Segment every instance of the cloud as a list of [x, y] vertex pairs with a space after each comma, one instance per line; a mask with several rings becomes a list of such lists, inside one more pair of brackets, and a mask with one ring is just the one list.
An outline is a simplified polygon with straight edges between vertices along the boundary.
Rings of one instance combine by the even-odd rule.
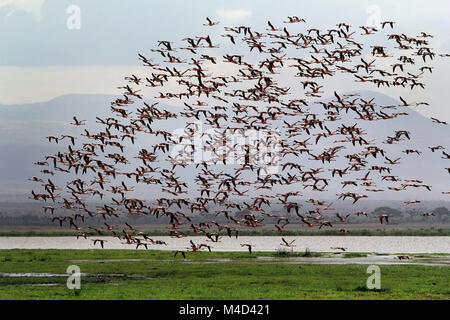
[[249, 17], [252, 15], [252, 11], [250, 10], [243, 9], [229, 10], [218, 9], [216, 12], [219, 17], [230, 20], [238, 20], [244, 18]]
[[43, 4], [45, 0], [0, 0], [0, 8], [6, 8], [7, 12], [5, 16], [8, 17], [12, 15], [17, 11], [24, 11], [33, 15], [37, 21], [40, 21], [41, 15], [41, 9]]

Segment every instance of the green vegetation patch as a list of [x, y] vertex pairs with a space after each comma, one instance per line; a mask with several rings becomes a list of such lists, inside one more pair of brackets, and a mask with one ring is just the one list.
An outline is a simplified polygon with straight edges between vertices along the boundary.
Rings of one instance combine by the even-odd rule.
[[[203, 252], [192, 254], [188, 253], [188, 259], [174, 258], [172, 252], [160, 251], [101, 250], [0, 250], [0, 273], [54, 273], [60, 276], [44, 276], [22, 277], [0, 276], [0, 299], [450, 299], [450, 291], [448, 281], [450, 274], [450, 268], [437, 266], [399, 265], [381, 266], [381, 290], [367, 290], [365, 286], [368, 275], [366, 265], [328, 265], [283, 263], [285, 255], [278, 252], [256, 252], [252, 254], [239, 252]], [[68, 266], [73, 264], [78, 265], [84, 275], [81, 280], [81, 290], [77, 292], [67, 289], [64, 275]], [[262, 261], [256, 257], [272, 257], [267, 261]], [[304, 256], [305, 252], [295, 253]]]

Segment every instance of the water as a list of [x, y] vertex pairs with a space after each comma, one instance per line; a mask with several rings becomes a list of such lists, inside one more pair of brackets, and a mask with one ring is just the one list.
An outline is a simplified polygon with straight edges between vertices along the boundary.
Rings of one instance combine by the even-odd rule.
[[[392, 237], [384, 236], [298, 236], [287, 236], [283, 237], [288, 241], [295, 239], [293, 251], [302, 252], [308, 248], [311, 252], [321, 252], [340, 251], [331, 249], [335, 247], [343, 247], [348, 252], [397, 253], [450, 253], [450, 237], [410, 237], [396, 236]], [[242, 236], [237, 239], [224, 237], [217, 243], [213, 243], [204, 237], [172, 238], [168, 236], [152, 237], [151, 238], [164, 241], [168, 245], [149, 245], [149, 249], [170, 250], [182, 250], [190, 248], [190, 239], [196, 244], [205, 243], [211, 246], [213, 251], [247, 251], [247, 247], [240, 247], [244, 243], [253, 244], [253, 251], [274, 251], [283, 249], [292, 250], [281, 245], [281, 237], [267, 236]], [[0, 249], [101, 249], [98, 243], [95, 247], [91, 239], [77, 239], [73, 237], [0, 237]], [[108, 237], [98, 237], [107, 241], [104, 244], [105, 249], [135, 249], [135, 245], [126, 245], [116, 238]], [[146, 250], [142, 246], [138, 250]]]

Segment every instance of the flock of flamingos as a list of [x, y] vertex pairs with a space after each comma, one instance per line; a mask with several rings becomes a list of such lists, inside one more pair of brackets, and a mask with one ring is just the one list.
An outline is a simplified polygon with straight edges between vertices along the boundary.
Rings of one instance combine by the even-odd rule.
[[[80, 128], [80, 134], [48, 136], [48, 141], [62, 147], [61, 151], [35, 163], [42, 168], [42, 176], [29, 179], [42, 187], [40, 191], [32, 191], [32, 199], [43, 202], [43, 208], [53, 221], [77, 230], [78, 235], [104, 247], [107, 240], [99, 236], [111, 234], [125, 243], [148, 249], [166, 243], [150, 237], [127, 222], [122, 226], [114, 225], [108, 220], [118, 216], [147, 215], [168, 220], [171, 237], [183, 237], [182, 224], [192, 232], [206, 237], [204, 243], [190, 242], [190, 247], [175, 251], [174, 255], [213, 249], [215, 243], [227, 237], [238, 237], [240, 230], [256, 228], [272, 221], [282, 237], [285, 226], [294, 221], [310, 228], [332, 228], [334, 222], [346, 223], [350, 215], [367, 215], [367, 219], [376, 218], [382, 224], [389, 221], [388, 213], [373, 217], [362, 211], [340, 214], [333, 211], [333, 203], [315, 198], [302, 198], [302, 191], [324, 193], [332, 182], [340, 184], [342, 189], [335, 201], [350, 199], [353, 204], [375, 192], [401, 192], [413, 187], [431, 191], [432, 186], [418, 180], [394, 175], [395, 167], [410, 157], [418, 157], [424, 152], [431, 152], [434, 156], [450, 160], [450, 155], [442, 145], [430, 145], [428, 150], [404, 149], [402, 157], [394, 157], [383, 147], [414, 139], [414, 133], [394, 127], [382, 142], [371, 139], [363, 124], [403, 117], [407, 121], [409, 109], [428, 105], [427, 101], [409, 102], [403, 97], [413, 90], [425, 90], [424, 76], [431, 74], [433, 61], [450, 55], [435, 53], [429, 44], [433, 36], [424, 32], [415, 36], [395, 33], [393, 21], [384, 21], [377, 27], [362, 26], [355, 28], [343, 22], [328, 30], [307, 27], [304, 19], [293, 16], [278, 24], [268, 22], [263, 30], [258, 31], [248, 26], [225, 27], [221, 35], [216, 22], [208, 18], [203, 25], [211, 34], [184, 38], [180, 47], [169, 41], [160, 41], [152, 51], [153, 59], [139, 53], [139, 58], [147, 72], [143, 77], [135, 74], [126, 77], [122, 95], [111, 103], [111, 116], [104, 119], [96, 116], [97, 133], [86, 129], [86, 121], [73, 117], [72, 126]], [[340, 93], [332, 89], [328, 99], [324, 97], [325, 87], [346, 78], [369, 88], [397, 87], [406, 91], [398, 105], [378, 105], [374, 99], [364, 99], [357, 93]], [[184, 126], [180, 132], [165, 131], [165, 124], [182, 119]], [[161, 100], [181, 104], [175, 113], [160, 105]], [[137, 186], [145, 186], [148, 195], [144, 200], [136, 197]], [[270, 206], [275, 202], [284, 207], [285, 213], [274, 212]], [[154, 93], [154, 104], [145, 99], [143, 89]], [[446, 121], [430, 118], [438, 127], [447, 125]], [[281, 244], [290, 248], [294, 243], [283, 238]], [[369, 45], [375, 39], [380, 38], [383, 45]], [[421, 200], [408, 200], [404, 205], [413, 205]], [[221, 223], [211, 219], [211, 214], [221, 217]], [[104, 223], [89, 224], [89, 219], [99, 221], [98, 216]], [[304, 203], [315, 206], [313, 210], [305, 210]], [[208, 157], [195, 158], [198, 153], [207, 153]], [[450, 168], [442, 168], [444, 180]], [[259, 135], [257, 141], [250, 138], [256, 131]], [[386, 189], [376, 184], [391, 183]], [[433, 216], [432, 212], [420, 212], [424, 216]], [[332, 167], [332, 162], [343, 163], [338, 167]], [[251, 251], [253, 245], [241, 243]], [[199, 134], [202, 141], [201, 146], [196, 139]], [[53, 181], [64, 181], [61, 187]], [[450, 194], [448, 190], [439, 190], [443, 194]], [[147, 146], [136, 148], [140, 142]], [[341, 228], [343, 234], [351, 231]]]

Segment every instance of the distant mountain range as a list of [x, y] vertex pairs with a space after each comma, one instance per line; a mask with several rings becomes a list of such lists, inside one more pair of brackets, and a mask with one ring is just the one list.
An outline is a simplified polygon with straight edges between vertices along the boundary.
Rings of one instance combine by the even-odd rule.
[[[31, 164], [39, 160], [45, 155], [62, 150], [46, 141], [45, 137], [49, 135], [59, 135], [63, 133], [78, 135], [83, 129], [95, 130], [95, 116], [103, 118], [111, 115], [109, 107], [111, 102], [118, 97], [110, 95], [94, 95], [75, 94], [61, 96], [46, 102], [18, 105], [0, 105], [0, 200], [6, 197], [19, 198], [29, 194], [32, 184], [26, 180], [33, 175], [39, 175], [39, 169]], [[369, 136], [376, 139], [378, 145], [389, 152], [392, 158], [401, 157], [401, 165], [395, 166], [392, 174], [407, 178], [420, 179], [433, 186], [433, 191], [428, 193], [421, 188], [408, 191], [407, 198], [415, 196], [425, 196], [430, 200], [445, 200], [449, 195], [442, 195], [440, 191], [450, 191], [449, 174], [443, 169], [450, 166], [450, 161], [441, 159], [441, 151], [431, 152], [427, 146], [442, 145], [448, 148], [449, 134], [449, 126], [438, 125], [412, 109], [402, 108], [395, 111], [406, 111], [409, 115], [381, 121], [357, 121], [351, 111], [347, 116], [341, 111], [342, 122], [350, 126], [358, 122], [366, 130]], [[377, 105], [400, 105], [398, 101], [380, 93], [368, 91], [359, 92], [361, 98], [368, 100], [373, 96]], [[396, 130], [406, 130], [411, 132], [411, 141], [404, 141], [400, 144], [389, 145], [380, 143], [388, 136], [393, 136]], [[389, 197], [383, 192], [378, 193], [370, 193], [371, 199], [399, 199], [405, 197], [404, 192], [389, 192]], [[184, 122], [180, 119], [164, 122], [164, 130], [171, 131], [184, 126]], [[86, 127], [78, 128], [69, 125], [74, 115], [79, 119], [88, 120]], [[420, 156], [401, 153], [406, 148], [418, 149], [424, 153]], [[321, 148], [340, 137], [329, 137], [326, 143], [325, 138], [317, 145]], [[342, 157], [333, 166], [344, 167], [347, 160]], [[332, 193], [342, 192], [340, 186], [330, 186]], [[163, 107], [170, 111], [180, 110], [179, 107]], [[335, 129], [332, 123], [327, 124], [331, 130]], [[383, 164], [383, 159], [377, 159], [379, 165]], [[149, 149], [151, 144], [149, 140], [147, 144]], [[193, 173], [187, 170], [185, 174]], [[321, 106], [316, 106], [318, 111]]]

